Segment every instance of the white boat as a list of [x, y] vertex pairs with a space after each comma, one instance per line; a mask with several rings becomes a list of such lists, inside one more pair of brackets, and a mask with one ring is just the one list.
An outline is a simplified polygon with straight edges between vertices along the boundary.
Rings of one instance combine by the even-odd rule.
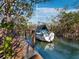
[[46, 26], [47, 25], [42, 25], [38, 27], [37, 26], [36, 33], [36, 39], [43, 41], [50, 42], [52, 42], [54, 38], [54, 36], [55, 36], [53, 32], [50, 32], [50, 34]]
[[44, 36], [43, 36], [45, 40], [45, 41], [49, 42], [53, 41], [54, 37], [54, 33], [52, 32], [49, 34], [44, 34]]

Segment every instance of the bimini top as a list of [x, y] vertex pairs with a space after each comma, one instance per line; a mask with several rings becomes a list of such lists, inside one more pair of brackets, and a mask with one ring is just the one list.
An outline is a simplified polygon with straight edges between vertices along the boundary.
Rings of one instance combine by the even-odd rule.
[[48, 32], [48, 27], [47, 29], [46, 25], [41, 25], [37, 26], [37, 30], [36, 28], [37, 32], [39, 30], [47, 30]]

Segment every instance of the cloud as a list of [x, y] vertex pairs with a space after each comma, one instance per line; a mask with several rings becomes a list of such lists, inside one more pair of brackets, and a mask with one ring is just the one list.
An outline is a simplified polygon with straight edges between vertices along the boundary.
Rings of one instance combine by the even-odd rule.
[[[34, 10], [34, 15], [32, 17], [30, 21], [34, 23], [38, 23], [38, 21], [43, 22], [50, 22], [52, 18], [58, 16], [56, 15], [61, 14], [59, 13], [65, 9], [61, 8], [57, 8], [59, 9], [55, 8], [36, 8], [35, 12]], [[79, 9], [70, 9], [65, 11], [68, 13], [69, 12], [75, 12], [79, 11]]]
[[72, 12], [78, 12], [79, 10], [79, 9], [70, 9], [66, 11], [67, 13]]
[[49, 16], [47, 17], [51, 16], [55, 16], [55, 15], [59, 14], [60, 10], [63, 10], [61, 8], [57, 9], [53, 8], [37, 8], [36, 11], [37, 17], [39, 15], [44, 17], [45, 15], [45, 17]]

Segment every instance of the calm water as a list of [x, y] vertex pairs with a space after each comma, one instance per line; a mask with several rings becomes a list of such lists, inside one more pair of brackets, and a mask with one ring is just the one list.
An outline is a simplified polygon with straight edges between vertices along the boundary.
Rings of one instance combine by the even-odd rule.
[[41, 54], [44, 59], [79, 59], [79, 45], [77, 44], [72, 43], [74, 42], [70, 43], [66, 41], [61, 40], [57, 41], [56, 41], [52, 43], [40, 42], [39, 40], [36, 45], [36, 50]]

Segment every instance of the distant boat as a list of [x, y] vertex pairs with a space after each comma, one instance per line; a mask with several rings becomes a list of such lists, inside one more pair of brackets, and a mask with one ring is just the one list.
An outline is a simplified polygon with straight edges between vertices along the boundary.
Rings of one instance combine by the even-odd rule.
[[41, 41], [52, 42], [54, 38], [54, 33], [52, 32], [49, 33], [48, 29], [47, 29], [46, 25], [39, 25], [41, 26], [37, 26], [36, 33], [36, 39], [41, 40]]

